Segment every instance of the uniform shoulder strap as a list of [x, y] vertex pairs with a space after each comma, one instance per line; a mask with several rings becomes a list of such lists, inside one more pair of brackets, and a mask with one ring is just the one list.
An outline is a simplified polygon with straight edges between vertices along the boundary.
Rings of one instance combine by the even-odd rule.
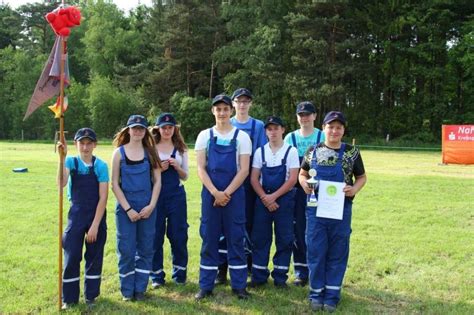
[[171, 155], [172, 158], [176, 158], [176, 155], [177, 149], [175, 146], [174, 149]]
[[119, 151], [121, 155], [121, 160], [124, 161], [126, 156], [124, 148], [124, 146], [120, 146], [119, 149]]
[[293, 147], [297, 148], [297, 143], [295, 133], [297, 131], [295, 131], [291, 133], [291, 137], [293, 145]]
[[320, 143], [321, 139], [321, 136], [322, 132], [318, 130], [317, 138], [316, 143], [316, 144]]
[[251, 117], [252, 121], [251, 132], [250, 137], [252, 141], [253, 141], [255, 130], [256, 124], [256, 120], [252, 118]]
[[73, 157], [74, 167], [75, 168], [70, 171], [71, 174], [78, 174], [78, 169], [79, 165], [78, 163], [78, 159], [77, 157]]
[[281, 163], [283, 164], [281, 165], [286, 165], [287, 158], [289, 154], [289, 152], [291, 148], [291, 146], [288, 146], [288, 147], [285, 153], [284, 158], [283, 158]]

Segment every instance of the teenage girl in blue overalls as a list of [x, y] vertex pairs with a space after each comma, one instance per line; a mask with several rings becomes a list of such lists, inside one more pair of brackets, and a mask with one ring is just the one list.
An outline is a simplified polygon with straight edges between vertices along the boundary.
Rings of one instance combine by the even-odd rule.
[[169, 113], [163, 113], [157, 119], [156, 124], [151, 131], [155, 140], [156, 146], [161, 162], [162, 169], [161, 178], [162, 187], [156, 208], [156, 232], [154, 246], [155, 251], [151, 276], [153, 289], [162, 286], [165, 282], [165, 273], [163, 267], [163, 246], [165, 232], [170, 242], [173, 266], [172, 273], [172, 279], [179, 284], [186, 283], [188, 256], [187, 246], [188, 236], [187, 211], [186, 194], [182, 181], [186, 180], [188, 176], [188, 155], [187, 148], [173, 115]]
[[118, 148], [113, 152], [112, 165], [112, 188], [117, 200], [116, 214], [117, 236], [117, 246], [120, 283], [121, 292], [124, 301], [143, 300], [152, 267], [153, 251], [153, 243], [155, 235], [156, 211], [154, 211], [159, 195], [161, 186], [160, 161], [156, 151], [152, 135], [147, 129], [148, 124], [144, 116], [138, 115], [131, 115], [126, 125], [114, 138], [114, 145]]
[[287, 287], [286, 283], [292, 251], [292, 245], [294, 240], [293, 215], [295, 191], [293, 188], [296, 183], [300, 164], [297, 149], [283, 142], [283, 135], [285, 131], [283, 122], [279, 117], [271, 116], [266, 121], [265, 128], [269, 143], [257, 149], [253, 161], [251, 177], [251, 183], [258, 197], [255, 204], [254, 224], [252, 232], [253, 256], [251, 285], [255, 287], [266, 283], [270, 273], [268, 267], [273, 230], [272, 223], [274, 224], [276, 251], [273, 257], [273, 270], [271, 274], [277, 287]]
[[227, 241], [228, 259], [232, 290], [241, 300], [249, 297], [246, 290], [247, 266], [244, 249], [245, 227], [245, 192], [242, 184], [248, 174], [251, 145], [250, 139], [245, 132], [241, 132], [230, 124], [230, 117], [232, 113], [232, 104], [230, 98], [225, 95], [218, 95], [213, 99], [212, 108], [216, 123], [214, 127], [200, 132], [195, 145], [198, 175], [203, 185], [201, 196], [202, 200], [202, 212], [200, 232], [203, 241], [201, 251], [200, 274], [199, 284], [200, 290], [195, 297], [197, 301], [212, 294], [219, 264], [219, 257], [218, 248], [219, 238], [223, 233]]
[[[80, 263], [82, 259], [82, 250], [84, 243], [84, 238], [86, 239], [84, 289], [86, 303], [91, 306], [100, 293], [101, 276], [103, 260], [103, 253], [106, 240], [106, 221], [105, 210], [108, 193], [108, 169], [106, 163], [94, 156], [93, 152], [97, 143], [95, 132], [89, 128], [82, 128], [75, 133], [74, 141], [80, 156], [66, 158], [63, 173], [62, 185], [65, 186], [69, 181], [68, 194], [71, 205], [68, 216], [68, 224], [64, 232], [63, 239], [64, 257], [63, 288], [63, 309], [67, 309], [72, 305], [78, 303], [80, 290]], [[66, 147], [59, 142], [59, 150], [61, 154], [66, 154]], [[58, 173], [58, 186], [60, 182]]]
[[[308, 207], [306, 212], [307, 220], [306, 238], [310, 283], [309, 299], [313, 310], [325, 310], [331, 312], [335, 311], [340, 299], [341, 288], [349, 256], [349, 241], [351, 230], [352, 198], [360, 191], [366, 182], [366, 176], [358, 149], [346, 150], [346, 144], [341, 141], [345, 131], [346, 119], [341, 112], [331, 111], [325, 117], [323, 123], [323, 130], [326, 135], [324, 145], [315, 146], [307, 151], [299, 176], [300, 183], [307, 194], [312, 193], [306, 182], [309, 177], [309, 168], [317, 170], [316, 179], [328, 181], [343, 182], [347, 183], [344, 188], [345, 198], [342, 220], [317, 217], [317, 207]], [[352, 155], [345, 159], [345, 154]]]

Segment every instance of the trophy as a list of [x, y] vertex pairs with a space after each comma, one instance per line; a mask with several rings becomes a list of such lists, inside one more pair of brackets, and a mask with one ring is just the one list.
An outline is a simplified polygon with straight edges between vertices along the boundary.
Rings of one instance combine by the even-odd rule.
[[310, 207], [317, 207], [318, 203], [318, 201], [315, 195], [315, 189], [318, 185], [318, 180], [315, 179], [316, 174], [317, 174], [316, 170], [312, 168], [308, 172], [311, 177], [307, 181], [308, 186], [311, 190], [311, 194], [307, 196], [307, 206]]

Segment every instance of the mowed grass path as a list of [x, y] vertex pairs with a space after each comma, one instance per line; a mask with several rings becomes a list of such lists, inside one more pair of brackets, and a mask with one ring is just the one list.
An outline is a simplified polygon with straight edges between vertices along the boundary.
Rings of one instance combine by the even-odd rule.
[[[474, 166], [439, 165], [441, 153], [374, 151], [362, 150], [369, 183], [354, 202], [350, 260], [344, 283], [342, 302], [338, 309], [340, 313], [385, 313], [474, 314]], [[53, 144], [35, 144], [0, 142], [0, 313], [51, 313], [57, 311], [57, 230], [58, 196], [55, 181], [58, 161]], [[190, 259], [187, 286], [175, 286], [170, 279], [170, 258], [169, 243], [165, 245], [165, 266], [167, 273], [167, 286], [159, 290], [149, 292], [149, 300], [137, 303], [123, 303], [119, 292], [114, 213], [115, 198], [110, 191], [107, 210], [108, 240], [106, 245], [101, 296], [93, 312], [108, 313], [240, 313], [308, 314], [307, 287], [278, 290], [270, 284], [262, 289], [252, 290], [253, 296], [249, 301], [239, 301], [231, 295], [229, 286], [216, 288], [214, 297], [205, 302], [195, 303], [192, 295], [198, 290], [199, 254], [201, 240], [198, 233], [200, 212], [200, 184], [197, 177], [194, 154], [191, 150], [190, 177], [185, 185], [188, 196], [189, 248]], [[113, 146], [99, 144], [95, 154], [109, 163]], [[83, 303], [69, 312], [74, 313], [88, 312]], [[12, 173], [14, 167], [28, 167], [29, 173]], [[74, 147], [69, 145], [70, 153], [76, 154]], [[65, 201], [65, 219], [69, 205]]]

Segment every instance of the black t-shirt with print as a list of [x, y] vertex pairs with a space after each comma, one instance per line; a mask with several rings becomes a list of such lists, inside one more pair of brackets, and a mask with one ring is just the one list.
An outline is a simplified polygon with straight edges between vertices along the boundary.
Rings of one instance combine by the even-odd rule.
[[[354, 176], [357, 177], [365, 174], [365, 170], [360, 151], [357, 147], [347, 144], [346, 144], [342, 162], [345, 183], [349, 185], [353, 185]], [[328, 147], [323, 143], [319, 143], [316, 147], [316, 159], [318, 164], [331, 166], [336, 164], [339, 153], [339, 149], [333, 149]], [[311, 167], [311, 161], [313, 154], [314, 146], [310, 146], [305, 153], [301, 167], [303, 170], [308, 171]]]

